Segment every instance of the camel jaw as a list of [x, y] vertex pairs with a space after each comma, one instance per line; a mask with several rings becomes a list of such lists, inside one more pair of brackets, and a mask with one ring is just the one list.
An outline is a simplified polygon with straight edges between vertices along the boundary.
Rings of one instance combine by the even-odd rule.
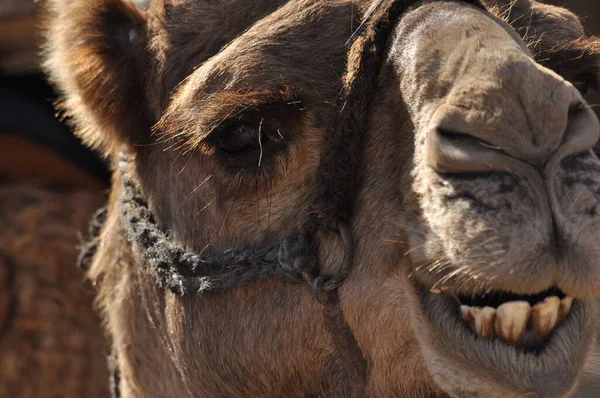
[[[539, 336], [540, 327], [535, 325], [533, 313], [522, 336], [505, 332], [503, 336], [496, 335], [499, 331], [490, 332], [485, 326], [489, 314], [473, 313], [472, 309], [481, 307], [472, 306], [467, 310], [458, 298], [467, 296], [429, 290], [417, 282], [413, 286], [414, 300], [411, 313], [415, 321], [417, 335], [429, 369], [437, 383], [446, 391], [457, 396], [490, 397], [569, 397], [576, 388], [595, 338], [594, 331], [593, 301], [577, 299], [572, 301], [568, 312], [557, 309], [557, 324], [543, 336]], [[554, 299], [547, 299], [558, 291], [549, 291], [540, 294], [542, 305], [534, 306], [534, 311], [546, 310]], [[519, 314], [521, 310], [508, 309]], [[475, 317], [481, 317], [475, 326]], [[506, 311], [498, 307], [497, 311]]]

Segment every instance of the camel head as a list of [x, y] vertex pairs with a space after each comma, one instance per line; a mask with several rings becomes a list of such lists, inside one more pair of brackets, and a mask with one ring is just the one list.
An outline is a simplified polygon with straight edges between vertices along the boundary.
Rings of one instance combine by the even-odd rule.
[[[598, 88], [600, 41], [585, 34], [579, 19], [567, 10], [528, 0], [415, 1], [389, 22], [390, 1], [154, 0], [131, 2], [116, 0], [49, 0], [47, 68], [64, 97], [60, 108], [71, 118], [80, 137], [109, 156], [115, 170], [112, 196], [97, 255], [88, 276], [99, 286], [99, 303], [116, 351], [123, 396], [347, 396], [349, 380], [310, 288], [276, 277], [247, 284], [216, 294], [183, 297], [160, 288], [134, 243], [128, 242], [120, 217], [123, 170], [133, 177], [159, 226], [180, 249], [198, 253], [224, 253], [228, 250], [273, 244], [291, 235], [304, 233], [315, 212], [314, 204], [323, 181], [336, 185], [337, 171], [353, 169], [349, 223], [355, 252], [351, 272], [338, 290], [343, 317], [367, 365], [366, 396], [415, 397], [567, 397], [572, 395], [588, 369], [595, 337], [594, 298], [600, 294], [600, 162], [594, 152], [600, 130], [592, 105]], [[343, 139], [362, 137], [358, 149], [325, 174], [319, 166], [329, 159], [332, 120], [361, 120]], [[322, 272], [336, 273], [344, 247], [338, 235], [317, 231], [314, 248]], [[336, 101], [343, 89], [369, 81], [372, 87], [351, 105]], [[389, 33], [380, 46], [365, 45], [380, 23], [389, 25]], [[356, 60], [369, 51], [376, 60], [357, 78]]]
[[[397, 76], [398, 98], [405, 104], [415, 132], [411, 174], [412, 196], [405, 198], [412, 210], [405, 223], [409, 252], [413, 301], [412, 316], [428, 367], [438, 382], [456, 396], [567, 396], [583, 367], [594, 329], [589, 300], [598, 294], [600, 276], [595, 258], [598, 249], [595, 187], [599, 176], [592, 176], [600, 165], [592, 150], [598, 139], [599, 124], [584, 95], [589, 94], [584, 75], [568, 80], [551, 69], [554, 62], [574, 58], [569, 51], [587, 52], [584, 48], [553, 47], [550, 54], [516, 35], [514, 30], [488, 16], [477, 18], [478, 9], [456, 11], [450, 6], [437, 8], [432, 4], [413, 11], [400, 22], [388, 60], [392, 68], [379, 78]], [[543, 12], [544, 7], [538, 4], [529, 14]], [[521, 15], [516, 4], [510, 12]], [[582, 37], [574, 28], [572, 39]], [[541, 66], [541, 53], [549, 55]]]

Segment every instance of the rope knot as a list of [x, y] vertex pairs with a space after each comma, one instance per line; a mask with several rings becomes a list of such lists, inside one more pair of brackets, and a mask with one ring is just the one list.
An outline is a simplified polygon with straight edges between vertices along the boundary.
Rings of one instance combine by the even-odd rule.
[[282, 274], [288, 279], [295, 282], [301, 282], [305, 280], [312, 280], [318, 268], [317, 260], [314, 252], [313, 243], [311, 239], [305, 236], [300, 235], [298, 236], [290, 236], [283, 239], [279, 246], [278, 253], [278, 260]]
[[336, 230], [342, 239], [343, 247], [343, 256], [341, 264], [334, 275], [321, 275], [310, 281], [307, 280], [311, 285], [316, 298], [322, 305], [335, 305], [338, 299], [336, 291], [349, 275], [354, 261], [354, 245], [351, 231], [349, 226], [345, 219], [337, 218], [332, 221], [331, 227]]

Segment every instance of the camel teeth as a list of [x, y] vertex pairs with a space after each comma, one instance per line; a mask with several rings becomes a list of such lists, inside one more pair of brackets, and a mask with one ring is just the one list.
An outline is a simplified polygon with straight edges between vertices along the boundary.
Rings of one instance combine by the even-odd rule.
[[573, 302], [573, 298], [568, 296], [567, 296], [560, 301], [558, 320], [559, 322], [564, 320], [570, 311]]
[[466, 305], [461, 305], [460, 308], [463, 321], [469, 324], [473, 321], [473, 317], [471, 314], [471, 307]]
[[513, 301], [504, 303], [497, 308], [460, 305], [461, 318], [477, 336], [487, 339], [492, 339], [496, 337], [509, 344], [519, 344], [524, 342], [527, 335], [540, 341], [546, 340], [556, 326], [567, 317], [571, 309], [574, 299], [568, 296], [561, 299], [556, 296], [550, 296], [539, 302], [532, 307], [527, 301]]
[[493, 339], [495, 335], [494, 329], [494, 325], [496, 316], [496, 309], [489, 307], [480, 308], [478, 307], [472, 307], [470, 311], [473, 320], [470, 324], [473, 331], [480, 337], [486, 339]]
[[495, 336], [495, 332], [494, 328], [496, 315], [496, 309], [491, 307], [484, 307], [481, 312], [480, 320], [476, 318], [476, 328], [480, 336], [487, 339], [493, 339]]
[[517, 344], [522, 342], [526, 334], [527, 326], [532, 310], [530, 304], [526, 301], [514, 301], [505, 303], [499, 306], [496, 312], [495, 331], [500, 338], [510, 344]]
[[474, 333], [477, 334], [477, 332], [475, 326], [475, 316], [479, 314], [482, 308], [478, 307], [469, 307], [468, 306], [469, 310], [468, 314], [463, 314], [463, 318], [465, 321], [469, 326]]
[[538, 303], [533, 307], [532, 316], [532, 327], [534, 336], [539, 340], [543, 340], [547, 338], [556, 325], [558, 321], [559, 310], [561, 301], [557, 296], [546, 297], [543, 302]]

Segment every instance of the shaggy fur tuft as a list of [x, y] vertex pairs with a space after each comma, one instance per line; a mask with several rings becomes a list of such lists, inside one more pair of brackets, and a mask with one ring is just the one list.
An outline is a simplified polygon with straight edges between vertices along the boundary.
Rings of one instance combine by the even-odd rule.
[[45, 69], [49, 72], [52, 81], [62, 94], [62, 100], [57, 107], [76, 129], [78, 134], [88, 145], [101, 150], [108, 155], [114, 148], [126, 143], [132, 145], [148, 143], [151, 124], [145, 90], [147, 83], [143, 76], [148, 72], [148, 66], [145, 18], [132, 4], [118, 0], [85, 0], [61, 2], [47, 1], [47, 37]]
[[108, 396], [108, 375], [105, 358], [109, 346], [103, 336], [100, 319], [93, 312], [94, 295], [82, 284], [82, 276], [75, 266], [80, 235], [93, 211], [104, 199], [102, 195], [82, 190], [64, 190], [38, 184], [4, 183], [0, 187], [0, 341], [0, 397], [54, 397], [61, 396], [102, 398]]

